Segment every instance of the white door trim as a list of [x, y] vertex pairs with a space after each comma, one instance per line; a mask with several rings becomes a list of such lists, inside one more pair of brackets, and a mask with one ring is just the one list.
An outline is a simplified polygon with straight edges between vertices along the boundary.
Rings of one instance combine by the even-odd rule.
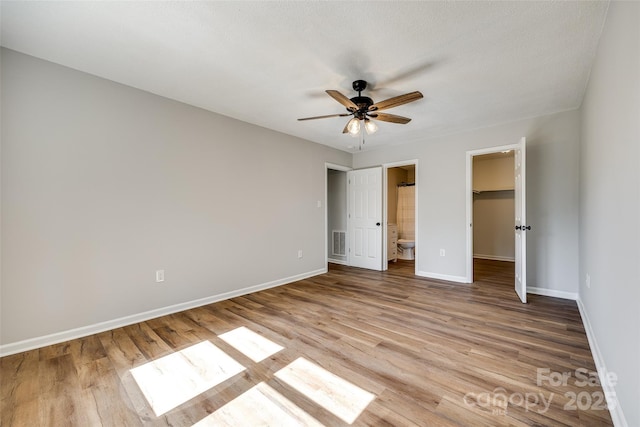
[[510, 150], [514, 150], [520, 147], [520, 143], [498, 146], [468, 151], [466, 153], [466, 196], [467, 194], [466, 206], [466, 279], [465, 283], [473, 283], [473, 230], [472, 226], [473, 218], [473, 190], [472, 186], [473, 178], [473, 157], [475, 156], [500, 152]]
[[[328, 239], [328, 169], [335, 170], [347, 172], [353, 169], [350, 167], [325, 162], [325, 176], [324, 183], [325, 187], [324, 202], [324, 239], [325, 243], [324, 254], [324, 264], [327, 269], [328, 267], [328, 250], [329, 244]], [[348, 248], [348, 236], [347, 234], [345, 243]], [[345, 188], [345, 193], [347, 190]]]
[[[383, 225], [383, 262], [382, 267], [385, 272], [388, 268], [387, 235], [388, 213], [388, 169], [390, 168], [413, 165], [415, 166], [415, 249], [415, 253], [419, 254], [418, 248], [419, 246], [419, 234], [418, 230], [419, 224], [418, 217], [418, 211], [419, 207], [418, 200], [419, 163], [418, 159], [412, 159], [410, 160], [393, 162], [382, 164], [383, 170]], [[414, 263], [414, 274], [417, 276], [419, 264], [417, 256]]]

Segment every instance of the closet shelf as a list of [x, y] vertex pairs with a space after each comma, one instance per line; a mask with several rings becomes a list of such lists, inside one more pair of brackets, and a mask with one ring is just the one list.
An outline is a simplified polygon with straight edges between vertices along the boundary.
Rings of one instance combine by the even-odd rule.
[[473, 189], [473, 193], [476, 194], [478, 194], [486, 192], [490, 192], [509, 191], [514, 191], [514, 188], [512, 187], [504, 187], [506, 188], [502, 188], [482, 189]]

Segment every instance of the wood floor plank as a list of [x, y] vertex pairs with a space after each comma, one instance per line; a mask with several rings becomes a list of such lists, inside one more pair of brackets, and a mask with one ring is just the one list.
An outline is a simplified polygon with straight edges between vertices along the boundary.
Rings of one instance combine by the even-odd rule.
[[[296, 405], [300, 419], [314, 420], [326, 426], [349, 425], [340, 416], [340, 409], [330, 407], [332, 388], [323, 390], [322, 405], [309, 394], [314, 381], [322, 389], [322, 375], [315, 373], [308, 378], [298, 372], [298, 382], [310, 381], [304, 393], [279, 375], [295, 366], [316, 366], [337, 384], [344, 380], [374, 397], [351, 425], [401, 426], [540, 425], [551, 426], [612, 425], [609, 412], [601, 407], [573, 408], [570, 396], [585, 392], [595, 396], [603, 391], [598, 385], [582, 386], [571, 380], [559, 385], [538, 377], [540, 368], [548, 373], [596, 371], [576, 302], [530, 294], [529, 304], [521, 304], [513, 288], [513, 262], [474, 260], [475, 282], [469, 285], [415, 277], [413, 262], [400, 260], [384, 273], [331, 264], [328, 273], [301, 281], [70, 341], [0, 359], [0, 421], [3, 426], [191, 426], [201, 421], [228, 419], [232, 402], [239, 402], [240, 414], [251, 407], [251, 396], [260, 396], [259, 405], [269, 405], [269, 392], [275, 405]], [[205, 341], [219, 349], [245, 369], [156, 417], [131, 370], [180, 351], [197, 372], [206, 372], [193, 351]], [[243, 327], [282, 348], [254, 361], [248, 346], [235, 346], [219, 336]], [[261, 407], [272, 415], [293, 409]]]
[[0, 390], [1, 394], [0, 407], [0, 418], [2, 426], [23, 425], [36, 425], [39, 421], [39, 386], [38, 382], [39, 356], [39, 351], [37, 349], [5, 357], [0, 359]]

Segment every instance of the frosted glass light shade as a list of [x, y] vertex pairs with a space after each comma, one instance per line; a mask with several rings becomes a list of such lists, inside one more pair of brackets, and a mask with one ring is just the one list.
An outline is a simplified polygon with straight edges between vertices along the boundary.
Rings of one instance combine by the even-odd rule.
[[365, 129], [367, 133], [367, 134], [371, 134], [375, 133], [378, 129], [378, 127], [375, 122], [372, 121], [368, 119], [366, 119], [365, 122]]
[[357, 135], [360, 131], [360, 124], [358, 119], [354, 117], [349, 122], [347, 126], [347, 128], [348, 132], [352, 135]]

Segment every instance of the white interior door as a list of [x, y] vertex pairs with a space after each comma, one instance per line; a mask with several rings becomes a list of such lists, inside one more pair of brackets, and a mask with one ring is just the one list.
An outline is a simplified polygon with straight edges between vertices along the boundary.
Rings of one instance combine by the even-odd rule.
[[369, 269], [382, 270], [382, 167], [356, 170], [347, 172], [348, 186], [348, 201], [349, 265]]
[[515, 178], [515, 290], [522, 302], [526, 303], [527, 299], [526, 280], [526, 231], [531, 228], [526, 225], [526, 206], [525, 177], [526, 141], [523, 137], [515, 150], [515, 168], [514, 172]]

